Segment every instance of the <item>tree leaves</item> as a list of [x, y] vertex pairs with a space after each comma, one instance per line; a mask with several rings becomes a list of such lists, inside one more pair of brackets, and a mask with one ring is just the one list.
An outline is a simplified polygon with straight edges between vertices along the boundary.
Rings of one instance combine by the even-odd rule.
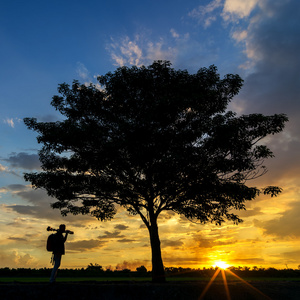
[[[237, 117], [234, 112], [226, 111], [228, 103], [240, 91], [243, 81], [238, 75], [228, 74], [222, 80], [215, 66], [200, 69], [196, 74], [190, 74], [185, 70], [174, 70], [168, 61], [158, 61], [147, 67], [123, 67], [97, 78], [101, 87], [92, 84], [86, 87], [75, 80], [71, 86], [65, 83], [60, 85], [58, 89], [60, 95], [55, 95], [51, 103], [64, 117], [64, 121], [50, 122], [39, 122], [33, 118], [24, 118], [25, 125], [39, 134], [36, 140], [43, 145], [39, 154], [44, 172], [26, 174], [25, 179], [32, 182], [34, 188], [45, 188], [49, 195], [59, 199], [52, 207], [61, 209], [62, 213], [85, 214], [89, 213], [102, 220], [112, 218], [115, 213], [115, 204], [123, 206], [132, 214], [139, 214], [148, 227], [151, 223], [150, 216], [156, 219], [162, 210], [171, 210], [201, 222], [214, 222], [219, 224], [228, 219], [236, 223], [240, 221], [237, 215], [230, 213], [231, 208], [244, 209], [244, 202], [255, 198], [260, 192], [254, 187], [247, 187], [246, 180], [263, 175], [266, 171], [262, 161], [273, 156], [271, 150], [260, 142], [263, 137], [282, 131], [287, 118], [284, 114], [269, 116], [255, 114]], [[264, 193], [274, 196], [280, 192], [280, 188], [265, 188]]]

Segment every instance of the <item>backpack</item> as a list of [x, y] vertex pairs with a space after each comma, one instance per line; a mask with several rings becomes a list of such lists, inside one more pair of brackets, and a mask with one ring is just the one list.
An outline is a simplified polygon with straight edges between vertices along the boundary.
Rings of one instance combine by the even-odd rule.
[[47, 239], [47, 242], [46, 247], [47, 251], [51, 252], [54, 251], [55, 247], [56, 249], [57, 243], [57, 235], [55, 234], [50, 234]]

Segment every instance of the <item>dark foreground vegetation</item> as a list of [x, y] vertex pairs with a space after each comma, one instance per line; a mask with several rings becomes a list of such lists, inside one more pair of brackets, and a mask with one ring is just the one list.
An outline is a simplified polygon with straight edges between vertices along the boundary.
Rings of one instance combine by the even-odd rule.
[[234, 300], [264, 300], [268, 299], [277, 300], [299, 300], [300, 292], [300, 286], [298, 282], [276, 282], [276, 284], [269, 282], [252, 282], [252, 288], [242, 283], [228, 282], [228, 289], [230, 294], [230, 298], [227, 297], [223, 282], [214, 282], [202, 298], [201, 296], [207, 284], [206, 282], [169, 282], [163, 283], [138, 282], [98, 283], [94, 282], [80, 283], [59, 283], [53, 286], [46, 283], [20, 284], [16, 283], [6, 284], [0, 284], [0, 288], [1, 300], [50, 300], [54, 299], [61, 300], [74, 299], [85, 300], [152, 300], [225, 300], [229, 299]]
[[[113, 271], [109, 270], [103, 270], [101, 266], [90, 264], [87, 268], [75, 269], [59, 269], [59, 278], [57, 284], [50, 284], [46, 281], [51, 271], [49, 268], [35, 269], [20, 268], [16, 269], [4, 268], [0, 269], [0, 300], [41, 300], [55, 299], [106, 300], [165, 300], [169, 299], [176, 300], [229, 300], [254, 300], [258, 299], [287, 300], [300, 300], [300, 270], [288, 269], [277, 270], [273, 268], [266, 269], [260, 268], [232, 267], [226, 272], [227, 284], [223, 279], [220, 273], [207, 290], [210, 280], [217, 271], [215, 268], [203, 269], [175, 268], [165, 268], [167, 283], [151, 283], [151, 273], [142, 266], [135, 271], [129, 269]], [[238, 277], [232, 276], [230, 272], [234, 272]]]
[[[124, 281], [127, 278], [139, 278], [139, 277], [151, 279], [151, 271], [149, 271], [143, 266], [139, 267], [134, 271], [127, 269], [113, 271], [109, 269], [104, 270], [99, 264], [89, 264], [86, 268], [68, 269], [59, 269], [59, 277], [64, 278], [96, 278], [101, 277], [110, 279], [124, 277]], [[300, 279], [300, 269], [291, 269], [261, 268], [255, 267], [251, 268], [247, 267], [229, 267], [228, 269], [241, 278], [291, 278]], [[196, 269], [177, 267], [165, 267], [165, 273], [167, 278], [187, 278], [204, 279], [211, 278], [214, 274], [217, 268], [210, 268]], [[51, 268], [42, 268], [38, 269], [24, 268], [0, 268], [0, 279], [6, 277], [33, 277], [37, 278], [48, 277], [51, 272]]]

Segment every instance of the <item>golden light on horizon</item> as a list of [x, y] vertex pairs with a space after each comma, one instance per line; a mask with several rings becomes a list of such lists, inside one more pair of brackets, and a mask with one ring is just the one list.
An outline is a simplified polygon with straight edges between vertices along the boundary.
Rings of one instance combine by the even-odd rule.
[[210, 287], [220, 272], [221, 272], [224, 286], [226, 295], [226, 300], [232, 300], [230, 294], [229, 287], [227, 281], [226, 274], [227, 272], [255, 291], [256, 293], [261, 295], [262, 296], [266, 299], [271, 300], [271, 298], [255, 287], [251, 284], [240, 277], [233, 272], [229, 269], [226, 269], [230, 266], [229, 265], [223, 261], [216, 261], [214, 267], [218, 267], [215, 272], [206, 286], [203, 290], [198, 300], [202, 300], [205, 296]]
[[214, 268], [217, 267], [223, 270], [227, 269], [229, 266], [230, 265], [223, 261], [216, 261], [214, 265], [213, 266]]

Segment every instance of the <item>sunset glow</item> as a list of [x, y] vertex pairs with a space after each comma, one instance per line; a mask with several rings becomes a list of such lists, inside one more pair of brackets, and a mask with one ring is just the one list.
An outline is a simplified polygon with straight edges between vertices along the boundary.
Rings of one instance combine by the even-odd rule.
[[230, 265], [222, 261], [216, 261], [214, 265], [213, 266], [213, 267], [217, 267], [224, 270], [228, 268], [229, 266]]

